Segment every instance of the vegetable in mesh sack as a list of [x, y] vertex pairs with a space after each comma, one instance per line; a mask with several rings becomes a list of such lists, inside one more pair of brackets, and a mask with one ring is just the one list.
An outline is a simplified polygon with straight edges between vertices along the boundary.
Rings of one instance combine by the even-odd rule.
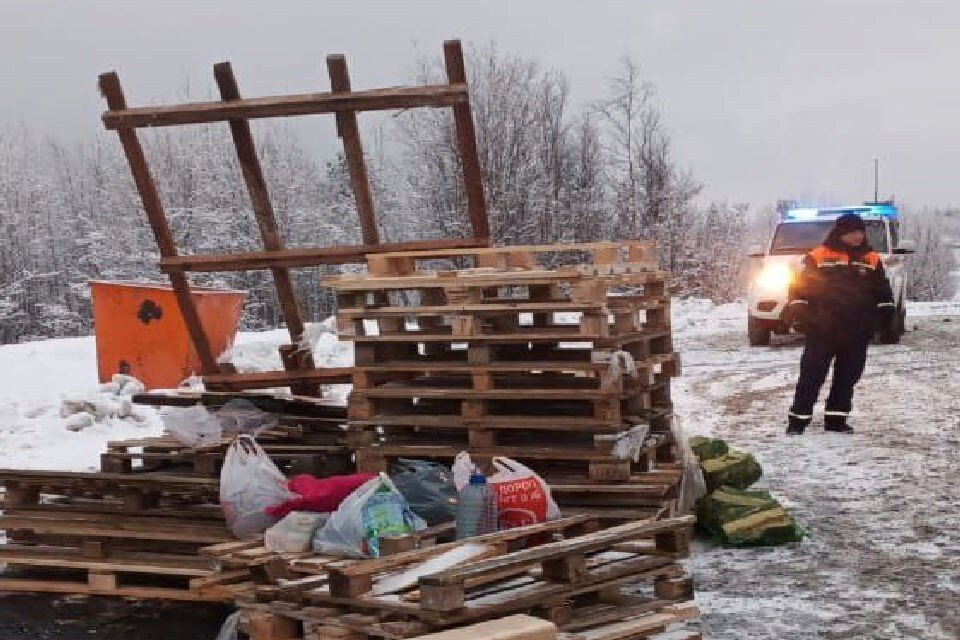
[[805, 533], [779, 503], [766, 491], [745, 491], [730, 487], [723, 487], [703, 498], [698, 502], [697, 526], [708, 534], [717, 543], [732, 546], [768, 546], [800, 541]]
[[410, 510], [409, 506], [388, 476], [382, 473], [358, 488], [346, 498], [314, 536], [312, 544], [313, 550], [319, 553], [356, 558], [379, 557], [379, 539], [385, 536], [406, 535], [426, 528], [426, 523]]
[[690, 448], [697, 456], [702, 461], [713, 459], [725, 455], [729, 452], [729, 447], [723, 439], [700, 436], [693, 436], [687, 442]]
[[458, 497], [457, 489], [454, 483], [452, 471], [444, 465], [430, 461], [399, 458], [391, 467], [391, 478], [397, 488], [406, 500], [413, 512], [425, 520], [430, 527], [455, 520]]
[[267, 513], [266, 509], [297, 497], [286, 488], [286, 478], [252, 436], [242, 435], [234, 439], [227, 451], [220, 477], [220, 503], [228, 526], [237, 538], [250, 538], [263, 532], [277, 520]]
[[730, 486], [739, 489], [746, 489], [762, 477], [762, 468], [752, 454], [737, 450], [730, 450], [727, 454], [707, 460], [701, 460], [700, 464], [708, 490], [712, 490], [722, 486]]

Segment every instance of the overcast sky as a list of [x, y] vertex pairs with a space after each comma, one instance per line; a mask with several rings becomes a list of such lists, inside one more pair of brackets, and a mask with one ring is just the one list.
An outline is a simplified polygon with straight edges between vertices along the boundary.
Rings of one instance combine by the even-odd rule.
[[[621, 55], [632, 55], [654, 84], [675, 144], [676, 157], [705, 184], [707, 196], [763, 204], [787, 195], [852, 202], [872, 195], [872, 157], [881, 158], [881, 195], [893, 193], [906, 205], [960, 204], [954, 154], [960, 143], [960, 2], [915, 0], [660, 0], [509, 0], [257, 1], [241, 0], [0, 0], [0, 125], [22, 121], [37, 131], [78, 140], [96, 133], [103, 105], [95, 87], [98, 72], [118, 70], [131, 106], [176, 100], [188, 78], [194, 94], [213, 91], [211, 64], [231, 59], [243, 93], [249, 96], [328, 89], [323, 59], [327, 53], [347, 53], [355, 89], [400, 84], [408, 75], [418, 51], [439, 52], [444, 39], [455, 37], [482, 44], [494, 39], [501, 50], [534, 58], [569, 75], [574, 101], [582, 104], [600, 96]], [[316, 135], [332, 135], [326, 126]]]

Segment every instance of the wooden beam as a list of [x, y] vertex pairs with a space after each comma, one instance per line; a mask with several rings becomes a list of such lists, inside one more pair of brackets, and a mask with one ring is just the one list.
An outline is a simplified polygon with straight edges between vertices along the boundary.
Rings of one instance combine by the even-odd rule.
[[[246, 184], [265, 249], [269, 251], [283, 250], [284, 246], [260, 163], [256, 153], [255, 144], [248, 121], [244, 119], [230, 119], [229, 123], [243, 177]], [[304, 325], [289, 272], [283, 267], [273, 267], [272, 272], [281, 308], [292, 342], [296, 344], [302, 340]], [[229, 61], [214, 65], [214, 74], [222, 99], [227, 103], [233, 103], [241, 99], [235, 76]], [[303, 368], [313, 368], [311, 357], [309, 362], [303, 362]]]
[[244, 252], [228, 254], [205, 254], [186, 256], [173, 256], [160, 259], [160, 269], [167, 273], [190, 271], [203, 272], [221, 272], [266, 269], [277, 267], [300, 268], [328, 264], [340, 264], [361, 263], [365, 261], [368, 254], [424, 249], [431, 250], [435, 249], [484, 246], [486, 240], [474, 238], [465, 238], [393, 243], [384, 243], [371, 245], [337, 246], [321, 248], [285, 249], [274, 251]]
[[[118, 134], [162, 258], [175, 257], [177, 253], [172, 234], [157, 190], [136, 131], [130, 127], [117, 128]], [[184, 273], [171, 273], [170, 279], [182, 316], [200, 361], [204, 373], [218, 372], [218, 366], [190, 293], [189, 281]], [[99, 76], [100, 90], [111, 110], [126, 110], [126, 102], [118, 76], [114, 71]]]
[[467, 102], [467, 88], [462, 83], [419, 87], [400, 87], [352, 92], [346, 94], [316, 93], [242, 99], [225, 104], [221, 101], [192, 103], [136, 108], [113, 106], [101, 116], [107, 130], [206, 123], [241, 119], [297, 116], [347, 111], [367, 111], [390, 110], [425, 107], [447, 107]]
[[[351, 186], [355, 196], [364, 244], [378, 244], [379, 234], [376, 222], [374, 206], [355, 111], [341, 111], [336, 114], [337, 129], [338, 135], [342, 140], [349, 171]], [[351, 87], [345, 56], [339, 54], [327, 56], [327, 67], [332, 89], [334, 95], [345, 95], [350, 93]]]
[[[474, 237], [489, 239], [490, 235], [485, 200], [482, 175], [478, 154], [475, 129], [469, 101], [465, 100], [453, 106], [454, 120], [472, 230]], [[447, 76], [451, 86], [466, 86], [467, 80], [461, 44], [459, 40], [449, 40], [444, 43], [444, 55]]]

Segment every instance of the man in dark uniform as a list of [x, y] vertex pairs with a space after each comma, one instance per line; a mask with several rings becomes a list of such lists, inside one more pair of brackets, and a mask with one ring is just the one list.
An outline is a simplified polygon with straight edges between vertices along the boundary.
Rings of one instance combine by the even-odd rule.
[[825, 426], [827, 431], [849, 433], [854, 430], [847, 424], [854, 388], [864, 370], [868, 343], [878, 327], [890, 322], [894, 311], [892, 292], [879, 256], [867, 243], [865, 223], [857, 214], [841, 215], [822, 245], [807, 254], [802, 271], [791, 286], [786, 310], [787, 322], [806, 335], [806, 343], [801, 360], [801, 370], [788, 420], [787, 434], [800, 435], [811, 422], [815, 402], [832, 362], [833, 380], [826, 403]]

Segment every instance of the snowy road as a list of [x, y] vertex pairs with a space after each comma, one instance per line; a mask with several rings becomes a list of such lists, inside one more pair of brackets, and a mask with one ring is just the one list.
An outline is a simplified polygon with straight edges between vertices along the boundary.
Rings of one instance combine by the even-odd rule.
[[803, 543], [776, 549], [726, 550], [699, 544], [690, 563], [697, 582], [697, 595], [710, 639], [960, 638], [960, 531], [958, 527], [960, 440], [960, 318], [919, 317], [908, 322], [915, 327], [898, 346], [871, 346], [868, 368], [855, 396], [854, 436], [825, 433], [818, 422], [801, 438], [788, 438], [783, 434], [802, 344], [794, 338], [781, 339], [771, 348], [747, 348], [742, 306], [716, 308], [702, 323], [679, 327], [677, 347], [684, 355], [684, 375], [676, 386], [675, 402], [688, 434], [714, 434], [756, 454], [766, 473], [758, 486], [773, 491], [811, 535]]

